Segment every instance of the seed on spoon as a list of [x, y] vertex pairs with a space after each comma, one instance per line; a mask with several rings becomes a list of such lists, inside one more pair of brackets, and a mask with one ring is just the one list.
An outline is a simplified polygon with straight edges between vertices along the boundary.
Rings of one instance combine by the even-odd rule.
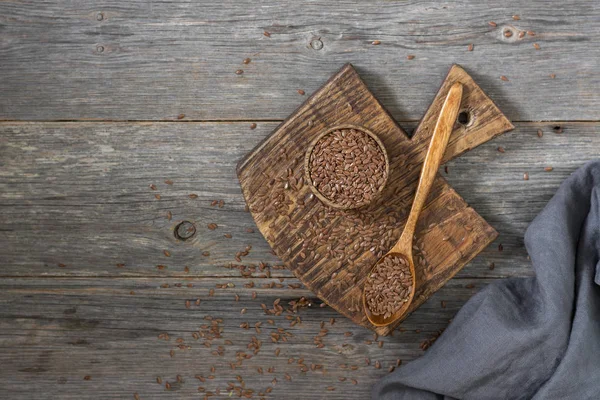
[[369, 275], [364, 290], [367, 305], [372, 314], [377, 315], [383, 315], [385, 320], [401, 309], [408, 300], [413, 289], [412, 284], [412, 277], [408, 261], [402, 256], [391, 254], [380, 261]]

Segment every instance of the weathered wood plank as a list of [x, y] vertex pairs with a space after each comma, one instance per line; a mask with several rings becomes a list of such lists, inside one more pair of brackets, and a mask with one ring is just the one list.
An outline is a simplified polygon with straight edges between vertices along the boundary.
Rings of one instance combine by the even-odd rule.
[[[415, 1], [338, 3], [320, 1], [256, 3], [251, 1], [196, 2], [173, 0], [161, 2], [80, 0], [67, 2], [1, 2], [0, 7], [0, 119], [45, 120], [101, 119], [116, 120], [169, 120], [185, 113], [187, 119], [200, 120], [240, 119], [251, 120], [286, 118], [304, 99], [297, 91], [313, 92], [346, 62], [353, 62], [373, 92], [398, 120], [417, 120], [423, 115], [451, 63], [461, 63], [511, 120], [599, 120], [600, 82], [597, 72], [600, 35], [600, 10], [593, 1], [565, 0], [559, 6], [546, 0], [503, 2], [501, 8], [488, 1], [452, 1], [444, 3]], [[531, 30], [536, 36], [518, 35]], [[253, 60], [245, 66], [242, 61], [248, 57]], [[513, 36], [505, 37], [504, 30], [510, 30]]]
[[[214, 392], [220, 387], [222, 398], [229, 398], [225, 390], [229, 381], [239, 386], [236, 376], [241, 376], [247, 388], [258, 392], [273, 387], [268, 399], [366, 399], [373, 383], [389, 372], [388, 368], [400, 358], [404, 363], [422, 355], [421, 343], [436, 336], [465, 301], [490, 280], [453, 279], [401, 325], [404, 332], [396, 331], [393, 337], [374, 339], [372, 332], [356, 325], [331, 309], [317, 306], [300, 308], [297, 314], [266, 315], [259, 304], [271, 306], [277, 298], [283, 307], [288, 308], [288, 302], [312, 294], [304, 289], [288, 290], [287, 283], [299, 283], [296, 279], [283, 280], [284, 288], [262, 289], [264, 282], [280, 283], [279, 279], [203, 278], [196, 279], [148, 278], [113, 279], [107, 278], [11, 279], [0, 279], [0, 387], [10, 399], [52, 398], [71, 399], [91, 398], [114, 399], [132, 399], [137, 392], [141, 399], [199, 399], [198, 385]], [[205, 347], [203, 338], [194, 339], [193, 333], [206, 332], [207, 317], [223, 318], [221, 338], [211, 340], [212, 348]], [[260, 351], [233, 371], [228, 363], [237, 361], [236, 352], [253, 353], [247, 346], [254, 336], [262, 342]], [[271, 342], [271, 336], [279, 327], [292, 334], [287, 341]], [[321, 330], [322, 321], [328, 332], [322, 337], [323, 347], [318, 349], [313, 339]], [[209, 290], [222, 283], [234, 283], [234, 288], [216, 289], [213, 298], [208, 295]], [[287, 316], [301, 317], [301, 323], [291, 326]], [[215, 376], [202, 384], [194, 375]], [[309, 369], [301, 373], [300, 357]], [[311, 364], [321, 364], [323, 369], [311, 370]], [[211, 354], [223, 345], [223, 355]], [[255, 288], [243, 288], [248, 282], [255, 282]], [[240, 328], [242, 322], [249, 322], [250, 329]], [[253, 326], [260, 321], [260, 333]], [[166, 332], [170, 340], [159, 339]], [[192, 300], [190, 308], [186, 308], [185, 301]], [[193, 300], [198, 298], [202, 300], [198, 307]], [[177, 383], [177, 374], [182, 377], [182, 383]], [[351, 379], [357, 379], [358, 385], [352, 385]], [[367, 357], [372, 361], [369, 367], [365, 361]], [[257, 294], [256, 299], [250, 297], [254, 290]], [[286, 380], [285, 374], [290, 374], [291, 381]], [[167, 381], [172, 389], [164, 389]], [[160, 288], [167, 282], [170, 288]], [[475, 288], [465, 288], [473, 282]], [[336, 391], [326, 391], [331, 385]], [[382, 369], [374, 368], [377, 361]], [[158, 375], [163, 384], [156, 383]], [[263, 367], [263, 375], [256, 370]], [[241, 297], [235, 302], [235, 293]]]
[[[244, 203], [235, 174], [235, 163], [275, 127], [275, 123], [261, 124], [253, 131], [247, 123], [0, 123], [0, 245], [3, 276], [240, 276], [239, 270], [225, 268], [248, 243], [253, 247], [249, 255], [241, 258], [243, 263], [279, 263], [256, 228], [249, 213], [244, 212]], [[459, 194], [499, 232], [500, 238], [462, 271], [459, 276], [495, 277], [531, 274], [523, 243], [523, 234], [528, 224], [550, 198], [562, 180], [583, 163], [600, 155], [600, 123], [560, 123], [562, 134], [554, 133], [555, 124], [519, 123], [516, 130], [479, 147], [449, 163], [449, 174], [442, 173]], [[187, 241], [176, 240], [173, 228], [183, 219], [195, 222], [197, 234]], [[213, 199], [225, 199], [224, 208], [210, 206]], [[288, 271], [274, 270], [272, 276], [292, 276]], [[211, 221], [220, 226], [213, 232], [206, 227]], [[524, 172], [529, 172], [529, 181], [522, 180]], [[537, 137], [537, 129], [545, 131], [542, 138]], [[498, 243], [503, 243], [504, 252], [497, 250]], [[554, 171], [544, 172], [545, 166], [552, 166]], [[225, 233], [232, 233], [233, 239], [224, 238]], [[166, 216], [169, 210], [173, 214], [170, 222]], [[195, 199], [188, 198], [191, 192], [199, 196]], [[149, 184], [156, 184], [157, 190], [150, 190]], [[167, 269], [159, 270], [156, 265], [166, 265]], [[164, 180], [173, 180], [173, 185], [164, 184]], [[491, 262], [495, 263], [494, 271], [488, 268]], [[497, 152], [499, 145], [506, 153]]]

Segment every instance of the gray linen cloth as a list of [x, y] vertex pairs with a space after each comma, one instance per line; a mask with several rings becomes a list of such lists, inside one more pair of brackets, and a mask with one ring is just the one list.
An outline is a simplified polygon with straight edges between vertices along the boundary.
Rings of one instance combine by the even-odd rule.
[[552, 199], [530, 225], [525, 233], [525, 244], [532, 261], [535, 277], [506, 279], [490, 284], [467, 302], [442, 335], [423, 357], [413, 361], [381, 380], [373, 389], [373, 399], [381, 400], [482, 399], [600, 399], [600, 271], [598, 267], [600, 251], [600, 160], [586, 164], [566, 179]]

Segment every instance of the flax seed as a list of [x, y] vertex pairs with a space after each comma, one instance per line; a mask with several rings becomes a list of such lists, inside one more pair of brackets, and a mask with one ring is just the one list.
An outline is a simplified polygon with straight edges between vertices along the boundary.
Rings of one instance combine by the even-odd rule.
[[392, 255], [386, 257], [378, 263], [367, 279], [364, 289], [365, 297], [370, 311], [375, 315], [382, 315], [386, 318], [388, 318], [402, 308], [409, 299], [413, 289], [412, 284], [412, 276], [407, 260], [403, 257]]
[[322, 137], [315, 145], [310, 155], [309, 162], [309, 175], [313, 185], [325, 198], [337, 204], [347, 207], [356, 207], [369, 203], [372, 198], [378, 194], [387, 179], [386, 159], [383, 150], [376, 140], [364, 132], [354, 128], [345, 128], [335, 130]]

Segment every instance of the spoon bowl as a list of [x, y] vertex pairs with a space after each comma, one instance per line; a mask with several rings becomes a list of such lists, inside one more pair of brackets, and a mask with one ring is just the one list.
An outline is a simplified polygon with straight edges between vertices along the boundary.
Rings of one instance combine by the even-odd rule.
[[404, 304], [390, 316], [386, 318], [384, 314], [373, 314], [367, 303], [366, 295], [364, 290], [362, 298], [364, 309], [368, 319], [373, 325], [379, 327], [386, 326], [402, 317], [404, 315], [411, 304], [415, 293], [416, 285], [415, 269], [412, 254], [408, 258], [406, 254], [396, 252], [389, 252], [378, 260], [376, 264], [372, 267], [371, 272], [375, 269], [378, 264], [382, 262], [384, 258], [394, 256], [404, 258], [408, 264], [411, 276], [411, 288]]

